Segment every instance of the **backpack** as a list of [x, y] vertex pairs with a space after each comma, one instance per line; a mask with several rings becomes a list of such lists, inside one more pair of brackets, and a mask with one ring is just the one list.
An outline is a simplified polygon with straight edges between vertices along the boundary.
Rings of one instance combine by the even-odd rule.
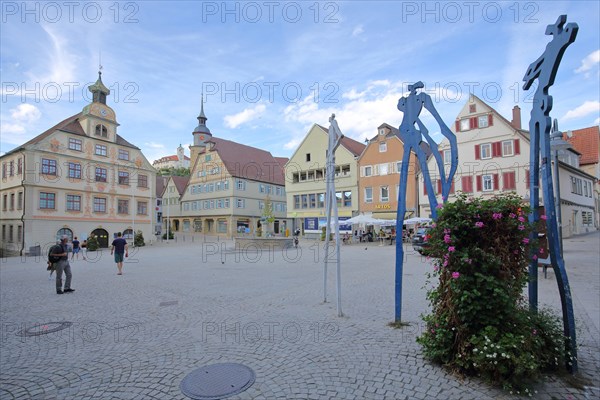
[[60, 256], [56, 256], [53, 254], [59, 254], [63, 252], [61, 246], [57, 244], [52, 246], [49, 250], [48, 255], [48, 262], [51, 263], [56, 263], [60, 260]]

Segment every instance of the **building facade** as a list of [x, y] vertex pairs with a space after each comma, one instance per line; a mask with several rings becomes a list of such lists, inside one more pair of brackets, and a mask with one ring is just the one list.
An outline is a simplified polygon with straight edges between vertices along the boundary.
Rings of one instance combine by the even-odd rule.
[[[398, 129], [384, 123], [377, 128], [377, 135], [370, 140], [358, 160], [360, 175], [358, 183], [359, 189], [359, 211], [365, 213], [371, 213], [374, 218], [383, 219], [396, 219], [398, 203], [400, 173], [404, 151], [404, 145], [400, 138]], [[410, 156], [406, 193], [401, 194], [406, 196], [406, 211], [405, 218], [409, 218], [417, 215], [417, 204], [418, 198], [416, 190], [416, 157], [414, 153]]]
[[105, 103], [110, 92], [104, 85], [99, 74], [98, 81], [89, 87], [94, 100], [79, 113], [68, 118], [22, 145], [0, 157], [2, 168], [2, 187], [0, 193], [2, 201], [2, 247], [7, 254], [32, 254], [43, 250], [63, 235], [84, 239], [93, 234], [98, 238], [102, 247], [107, 247], [115, 233], [120, 231], [131, 237], [134, 231], [141, 230], [146, 239], [152, 239], [152, 230], [155, 171], [139, 149], [116, 133], [118, 125], [114, 110]]
[[[521, 113], [518, 105], [513, 108], [512, 121], [509, 121], [476, 96], [472, 95], [458, 115], [453, 130], [457, 136], [459, 163], [448, 200], [453, 201], [459, 192], [472, 196], [488, 198], [503, 193], [515, 193], [529, 203], [530, 189], [529, 179], [530, 163], [529, 133], [521, 128]], [[576, 152], [570, 151], [559, 164], [563, 237], [586, 232], [593, 226], [594, 214], [594, 201], [592, 191], [593, 177], [581, 170], [575, 161], [567, 161], [571, 153], [576, 160]], [[421, 216], [429, 217], [431, 213], [422, 174], [419, 174], [419, 191]], [[428, 164], [434, 188], [441, 203], [441, 182], [434, 176], [437, 169], [434, 157], [429, 157]], [[439, 148], [448, 169], [450, 157], [449, 142], [445, 139], [440, 143]], [[542, 194], [540, 189], [540, 204], [543, 204]]]
[[153, 167], [157, 169], [167, 169], [190, 168], [190, 158], [184, 154], [184, 149], [181, 143], [177, 149], [177, 154], [173, 155], [166, 156], [156, 160], [152, 163]]
[[177, 230], [184, 232], [201, 232], [207, 235], [217, 235], [231, 237], [244, 234], [257, 235], [284, 235], [289, 231], [283, 167], [287, 159], [272, 156], [270, 152], [236, 142], [214, 137], [207, 126], [202, 103], [198, 126], [193, 131], [193, 144], [190, 148], [191, 156], [191, 174], [180, 200], [180, 215]]
[[[317, 236], [321, 234], [321, 229], [326, 223], [325, 195], [326, 187], [325, 175], [326, 153], [328, 146], [328, 130], [318, 124], [314, 124], [309, 131], [286, 165], [286, 173], [285, 186], [287, 194], [288, 216], [294, 220], [294, 229], [300, 228], [306, 236]], [[336, 196], [340, 220], [347, 219], [359, 213], [358, 164], [358, 158], [366, 146], [345, 136], [341, 142], [335, 154], [336, 169], [335, 176]], [[340, 225], [340, 230], [351, 230], [349, 226]]]

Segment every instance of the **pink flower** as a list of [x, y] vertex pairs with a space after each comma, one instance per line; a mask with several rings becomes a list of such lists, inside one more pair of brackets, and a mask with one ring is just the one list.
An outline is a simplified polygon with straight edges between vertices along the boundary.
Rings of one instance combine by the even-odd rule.
[[433, 329], [431, 329], [431, 333], [435, 333], [435, 330]]
[[547, 220], [547, 216], [544, 214], [540, 216], [540, 219], [545, 220]]
[[448, 252], [454, 252], [455, 250], [455, 246], [449, 246], [448, 248]]
[[518, 255], [519, 254], [519, 250], [515, 250], [514, 249], [513, 254]]
[[512, 213], [510, 213], [509, 216], [511, 218], [515, 218], [516, 216], [516, 214]]
[[518, 230], [524, 230], [525, 228], [525, 226], [523, 225], [519, 225], [518, 228]]
[[479, 228], [482, 228], [484, 225], [484, 223], [480, 221], [479, 221], [475, 223], [475, 226]]
[[532, 332], [534, 336], [535, 335], [537, 334], [537, 330], [534, 329]]
[[539, 259], [538, 258], [537, 255], [533, 255], [532, 259], [535, 260]]
[[446, 267], [448, 265], [448, 261], [449, 260], [445, 259], [443, 265], [441, 266]]
[[453, 272], [452, 274], [452, 278], [454, 279], [458, 279], [460, 277], [460, 273], [458, 272]]
[[467, 262], [465, 263], [472, 264], [472, 259], [468, 258], [464, 261]]
[[439, 267], [438, 266], [434, 266], [434, 268], [433, 268], [436, 273], [439, 269]]
[[522, 242], [526, 244], [530, 243], [529, 242], [529, 239], [527, 238], [523, 238]]
[[539, 251], [540, 254], [544, 254], [544, 248], [540, 248]]
[[435, 222], [431, 224], [432, 228], [435, 228], [437, 225]]
[[502, 214], [500, 213], [493, 213], [492, 217], [496, 220], [502, 218]]
[[436, 209], [440, 209], [443, 208], [444, 205], [442, 204], [437, 204], [436, 207]]
[[520, 222], [524, 222], [525, 220], [526, 219], [522, 216], [519, 216], [518, 219]]
[[451, 238], [449, 234], [445, 234], [447, 235], [444, 235], [444, 241], [445, 243], [449, 243], [451, 242]]

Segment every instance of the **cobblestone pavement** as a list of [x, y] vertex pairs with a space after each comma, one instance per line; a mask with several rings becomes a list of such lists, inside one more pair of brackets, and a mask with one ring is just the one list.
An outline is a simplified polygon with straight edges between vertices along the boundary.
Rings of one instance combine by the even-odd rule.
[[[45, 260], [32, 258], [9, 258], [0, 262], [0, 399], [186, 399], [178, 387], [183, 378], [194, 369], [213, 363], [234, 362], [245, 364], [256, 372], [256, 381], [249, 389], [231, 399], [506, 399], [512, 396], [474, 379], [460, 379], [425, 361], [415, 340], [423, 328], [419, 315], [427, 311], [425, 273], [433, 268], [425, 259], [408, 250], [404, 276], [403, 319], [411, 324], [403, 329], [392, 329], [386, 324], [393, 320], [394, 246], [352, 245], [342, 247], [342, 302], [344, 317], [338, 318], [336, 312], [334, 267], [330, 265], [328, 302], [323, 304], [322, 243], [303, 242], [300, 250], [234, 252], [232, 242], [198, 240], [161, 243], [133, 250], [120, 277], [107, 251], [89, 253], [90, 260], [72, 262], [74, 293], [57, 295], [45, 272]], [[581, 384], [570, 384], [559, 378], [548, 378], [536, 388], [539, 399], [591, 399], [600, 397], [599, 365], [600, 310], [599, 233], [564, 240], [579, 332]], [[550, 270], [545, 280], [540, 271], [540, 301], [560, 311], [555, 276]], [[67, 320], [74, 324], [61, 332], [25, 338], [16, 334], [33, 325]]]

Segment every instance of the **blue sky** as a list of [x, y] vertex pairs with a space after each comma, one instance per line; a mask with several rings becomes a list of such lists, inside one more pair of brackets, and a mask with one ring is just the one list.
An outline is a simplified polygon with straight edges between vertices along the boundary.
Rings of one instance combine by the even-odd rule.
[[[567, 49], [551, 92], [554, 96], [553, 118], [558, 118], [561, 130], [581, 128], [599, 124], [600, 9], [597, 1], [481, 2], [361, 1], [251, 2], [191, 1], [87, 2], [2, 2], [1, 40], [1, 152], [8, 151], [64, 119], [79, 112], [90, 100], [86, 86], [96, 80], [100, 55], [104, 82], [112, 91], [107, 103], [116, 111], [120, 135], [141, 148], [149, 161], [174, 152], [178, 144], [190, 145], [204, 89], [207, 124], [215, 136], [266, 149], [276, 156], [290, 156], [314, 122], [326, 126], [333, 111], [344, 134], [361, 141], [374, 135], [383, 121], [398, 127], [403, 116], [395, 107], [409, 84], [421, 79], [449, 127], [472, 92], [510, 119], [512, 106], [519, 103], [526, 126], [532, 103], [522, 88], [522, 78], [528, 66], [542, 53], [551, 37], [544, 35], [545, 28], [563, 14], [580, 26], [577, 41]], [[430, 125], [432, 133], [440, 129]]]

